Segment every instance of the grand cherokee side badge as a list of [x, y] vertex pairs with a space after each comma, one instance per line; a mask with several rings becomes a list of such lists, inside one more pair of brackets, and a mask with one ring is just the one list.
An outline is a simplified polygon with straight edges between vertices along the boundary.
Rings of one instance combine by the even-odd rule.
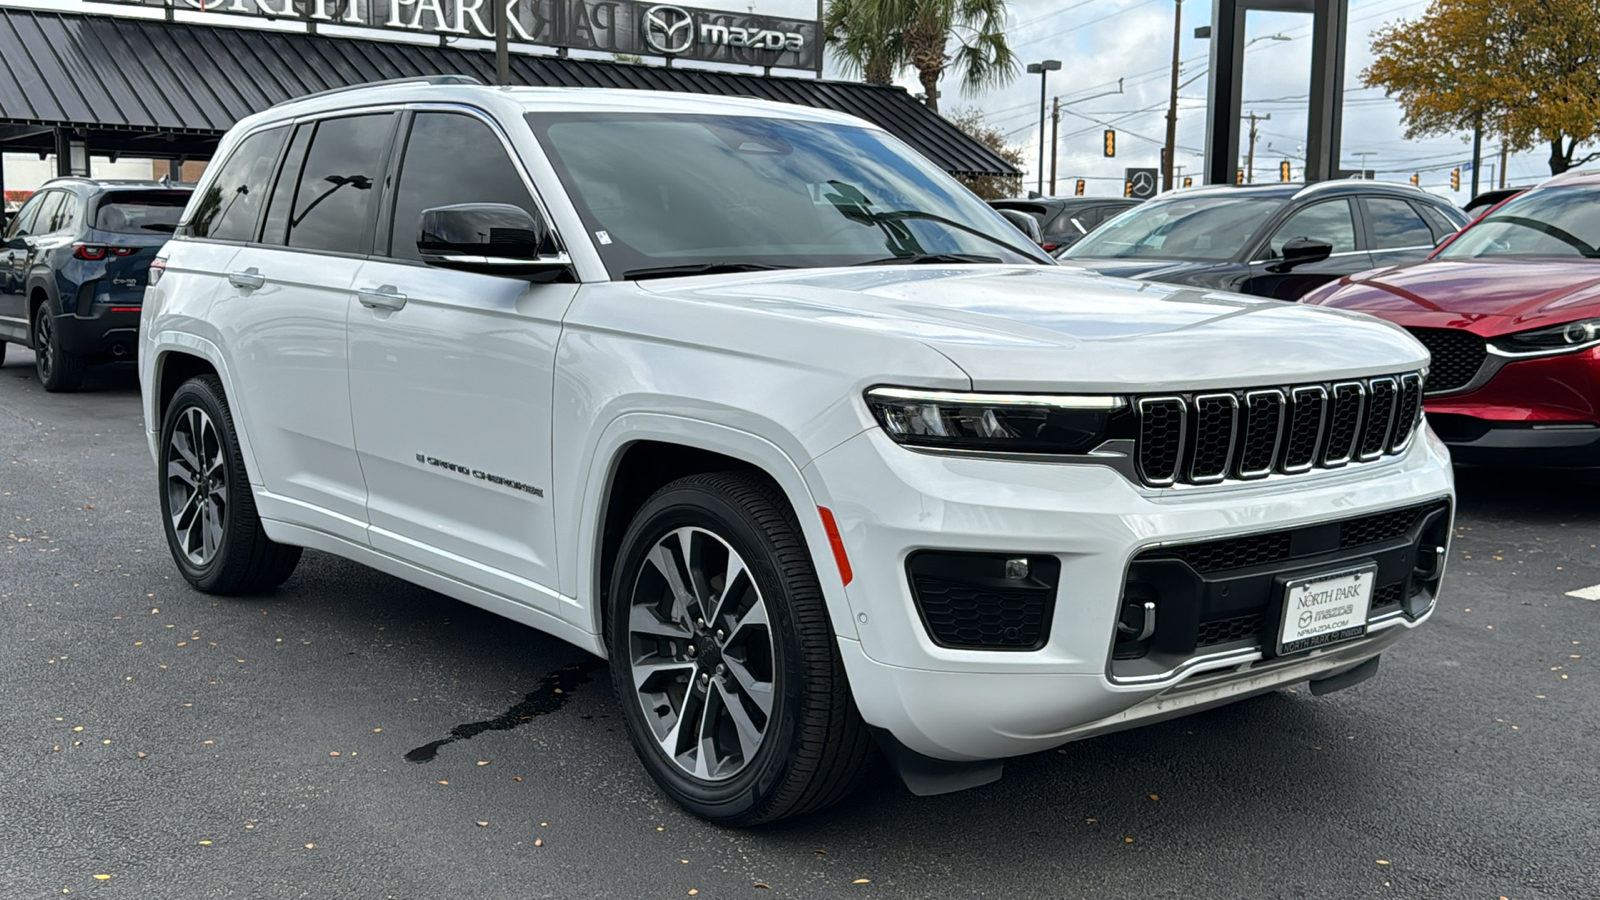
[[543, 489], [522, 482], [441, 460], [418, 452], [415, 456], [418, 463], [445, 469], [460, 474], [540, 497], [544, 496]]

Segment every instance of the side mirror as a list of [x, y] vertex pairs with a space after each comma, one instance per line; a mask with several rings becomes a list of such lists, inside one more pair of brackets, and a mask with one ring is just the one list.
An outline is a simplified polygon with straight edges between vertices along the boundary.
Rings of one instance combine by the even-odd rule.
[[1019, 210], [1007, 209], [999, 209], [998, 213], [1036, 244], [1042, 244], [1043, 240], [1042, 230], [1037, 219], [1028, 213]]
[[468, 203], [426, 209], [420, 215], [417, 248], [423, 262], [433, 266], [481, 273], [514, 276], [563, 269], [571, 264], [566, 254], [554, 251], [549, 229], [543, 221], [519, 206], [495, 203]]
[[1276, 273], [1287, 272], [1298, 266], [1321, 261], [1330, 257], [1333, 250], [1331, 243], [1307, 237], [1295, 237], [1283, 245], [1281, 260], [1268, 267], [1268, 270]]

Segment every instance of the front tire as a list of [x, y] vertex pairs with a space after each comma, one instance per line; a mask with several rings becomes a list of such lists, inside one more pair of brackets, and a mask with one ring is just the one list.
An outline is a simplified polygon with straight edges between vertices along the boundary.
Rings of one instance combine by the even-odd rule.
[[56, 328], [48, 304], [43, 304], [37, 309], [33, 328], [36, 371], [40, 382], [47, 392], [73, 392], [80, 388], [84, 378], [86, 365], [81, 355], [67, 351], [61, 345], [59, 332]]
[[161, 512], [170, 552], [186, 580], [201, 592], [223, 595], [251, 594], [278, 586], [293, 573], [303, 549], [276, 543], [265, 534], [255, 506], [234, 427], [220, 380], [210, 375], [193, 378], [181, 385], [172, 397], [163, 420], [159, 459]]
[[837, 802], [858, 784], [872, 759], [872, 742], [851, 697], [817, 578], [793, 511], [780, 493], [764, 481], [738, 472], [689, 476], [665, 486], [646, 502], [623, 537], [611, 583], [609, 637], [612, 676], [632, 741], [645, 768], [668, 795], [697, 816], [726, 825], [754, 825], [817, 810]]

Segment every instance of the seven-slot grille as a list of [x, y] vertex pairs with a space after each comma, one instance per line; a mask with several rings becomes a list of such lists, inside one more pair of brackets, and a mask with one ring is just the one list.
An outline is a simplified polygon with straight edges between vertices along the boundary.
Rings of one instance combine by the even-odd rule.
[[1422, 407], [1423, 378], [1416, 372], [1325, 384], [1138, 398], [1135, 405], [1139, 418], [1137, 462], [1141, 479], [1149, 485], [1204, 484], [1259, 478], [1275, 473], [1294, 474], [1317, 468], [1335, 468], [1356, 461], [1370, 461], [1404, 450], [1416, 428]]
[[1469, 384], [1483, 365], [1487, 353], [1485, 340], [1473, 333], [1457, 329], [1427, 328], [1408, 328], [1409, 333], [1428, 348], [1432, 358], [1429, 368], [1428, 393], [1441, 393], [1457, 390]]

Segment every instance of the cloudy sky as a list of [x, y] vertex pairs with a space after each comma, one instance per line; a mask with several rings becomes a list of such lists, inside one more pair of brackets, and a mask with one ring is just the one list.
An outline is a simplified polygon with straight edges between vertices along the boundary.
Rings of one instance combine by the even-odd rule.
[[[1073, 177], [1087, 177], [1090, 193], [1120, 193], [1124, 166], [1159, 166], [1169, 92], [1174, 0], [1009, 0], [1012, 46], [1024, 62], [1053, 58], [1063, 61], [1063, 70], [1050, 74], [1049, 93], [1065, 103], [1057, 173], [1068, 191]], [[1372, 33], [1387, 23], [1420, 17], [1427, 0], [1350, 0], [1350, 32], [1345, 95], [1343, 166], [1358, 169], [1362, 158], [1384, 180], [1403, 181], [1419, 171], [1423, 187], [1464, 202], [1471, 175], [1463, 171], [1463, 192], [1450, 194], [1449, 170], [1470, 160], [1470, 140], [1459, 136], [1406, 140], [1398, 105], [1378, 91], [1361, 87], [1360, 72], [1369, 64]], [[1311, 16], [1257, 12], [1247, 18], [1247, 39], [1256, 39], [1246, 54], [1243, 110], [1273, 117], [1260, 125], [1256, 180], [1278, 180], [1278, 161], [1303, 155], [1309, 85]], [[1184, 2], [1180, 81], [1194, 80], [1180, 91], [1178, 164], [1197, 175], [1201, 164], [1209, 41], [1193, 38], [1194, 26], [1210, 24], [1211, 0]], [[940, 104], [947, 111], [976, 107], [1014, 143], [1027, 147], [1031, 178], [1039, 143], [1038, 76], [1023, 75], [1003, 89], [965, 96], [952, 81], [946, 84]], [[1528, 183], [1549, 175], [1542, 152], [1512, 156], [1509, 166], [1510, 183]], [[814, 17], [812, 0], [757, 0], [756, 11]], [[1108, 121], [1118, 130], [1117, 158], [1101, 157], [1101, 134]], [[1484, 179], [1489, 177], [1488, 163], [1497, 163], [1498, 145], [1486, 140]], [[727, 0], [708, 4], [746, 9], [747, 3]], [[1114, 89], [1122, 77], [1124, 93], [1085, 99]], [[1295, 179], [1300, 178], [1300, 161], [1293, 161]], [[903, 83], [920, 93], [909, 76]]]

